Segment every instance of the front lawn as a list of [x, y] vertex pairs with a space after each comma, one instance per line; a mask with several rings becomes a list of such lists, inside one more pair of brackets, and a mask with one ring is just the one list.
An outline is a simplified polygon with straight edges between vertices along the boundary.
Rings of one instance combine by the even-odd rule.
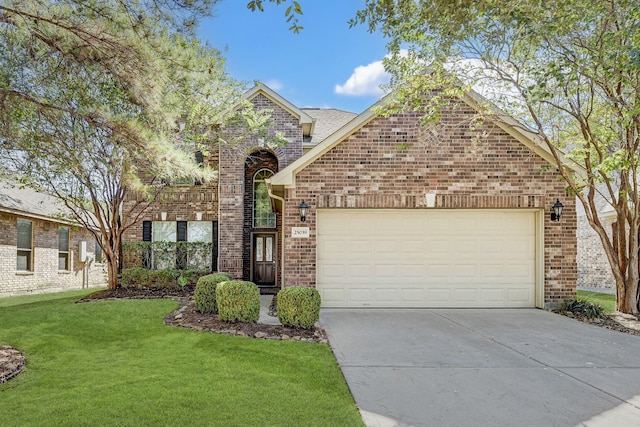
[[603, 308], [605, 314], [609, 314], [613, 313], [616, 309], [616, 296], [614, 295], [589, 291], [581, 290], [577, 290], [577, 300], [583, 300], [598, 304]]
[[10, 345], [22, 351], [26, 358], [26, 370], [17, 377], [0, 386], [0, 425], [5, 426], [217, 426], [302, 426], [323, 425], [362, 426], [361, 419], [330, 348], [326, 345], [296, 342], [271, 341], [191, 331], [164, 325], [162, 318], [177, 307], [178, 303], [170, 300], [124, 300], [73, 304], [80, 295], [77, 291], [71, 294], [58, 294], [0, 300], [0, 345]]

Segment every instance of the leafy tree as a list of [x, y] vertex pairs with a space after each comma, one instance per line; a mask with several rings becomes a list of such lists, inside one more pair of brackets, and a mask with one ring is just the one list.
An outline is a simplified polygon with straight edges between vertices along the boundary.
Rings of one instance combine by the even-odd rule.
[[[223, 59], [217, 51], [199, 42], [193, 33], [195, 18], [209, 12], [212, 0], [30, 0], [0, 0], [0, 164], [6, 173], [21, 175], [23, 183], [58, 197], [72, 213], [74, 219], [91, 230], [102, 247], [108, 268], [108, 287], [116, 288], [122, 234], [140, 219], [146, 209], [163, 190], [165, 181], [185, 177], [202, 180], [215, 179], [215, 171], [197, 166], [193, 155], [218, 129], [228, 125], [249, 124], [251, 129], [258, 129], [269, 120], [265, 114], [253, 114], [250, 108], [236, 108], [243, 105], [241, 86], [225, 74]], [[124, 199], [135, 200], [125, 209]]]
[[299, 15], [303, 15], [303, 11], [299, 2], [292, 0], [253, 0], [247, 3], [247, 8], [253, 12], [257, 11], [264, 12], [264, 3], [273, 3], [277, 5], [287, 4], [285, 11], [286, 22], [291, 23], [289, 29], [296, 34], [305, 27], [299, 25]]
[[[639, 162], [640, 126], [640, 6], [636, 0], [564, 0], [553, 2], [510, 0], [367, 0], [364, 8], [358, 11], [351, 25], [363, 24], [389, 38], [388, 47], [392, 54], [386, 65], [393, 76], [391, 85], [397, 95], [394, 108], [423, 107], [425, 122], [437, 117], [439, 100], [473, 88], [479, 90], [533, 131], [549, 149], [567, 185], [583, 205], [589, 223], [599, 236], [614, 275], [617, 291], [617, 309], [627, 313], [639, 313], [638, 235], [640, 224]], [[602, 220], [597, 201], [598, 193], [610, 202], [616, 213], [616, 220], [611, 238]], [[487, 105], [483, 112], [485, 117], [501, 121], [499, 112]], [[424, 93], [441, 93], [425, 104]], [[565, 167], [567, 158], [572, 167]]]

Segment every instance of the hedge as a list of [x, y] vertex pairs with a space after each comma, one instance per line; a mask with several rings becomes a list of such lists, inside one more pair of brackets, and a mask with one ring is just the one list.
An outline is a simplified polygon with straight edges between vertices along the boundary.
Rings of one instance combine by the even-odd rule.
[[277, 295], [278, 319], [283, 325], [299, 328], [310, 329], [314, 327], [315, 323], [319, 321], [321, 298], [319, 292], [314, 288], [298, 286], [291, 286], [280, 290]]
[[260, 294], [258, 286], [251, 282], [239, 280], [233, 280], [218, 284], [216, 290], [216, 299], [218, 310], [219, 319], [228, 322], [238, 322], [254, 323], [258, 321], [260, 312]]
[[218, 310], [216, 302], [216, 289], [218, 284], [233, 279], [231, 275], [227, 273], [215, 273], [206, 275], [199, 278], [194, 292], [194, 301], [197, 310], [202, 313], [212, 313], [216, 314]]

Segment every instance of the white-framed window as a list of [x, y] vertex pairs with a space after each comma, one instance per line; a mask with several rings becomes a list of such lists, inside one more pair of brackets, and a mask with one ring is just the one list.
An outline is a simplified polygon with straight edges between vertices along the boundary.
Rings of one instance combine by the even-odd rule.
[[70, 270], [70, 232], [69, 227], [65, 226], [60, 226], [58, 229], [58, 270], [66, 271]]
[[265, 180], [274, 175], [274, 173], [267, 169], [263, 169], [254, 174], [253, 185], [253, 228], [276, 228], [276, 215], [272, 209], [271, 202]]
[[33, 225], [32, 221], [23, 219], [17, 219], [17, 263], [16, 267], [18, 271], [33, 271]]

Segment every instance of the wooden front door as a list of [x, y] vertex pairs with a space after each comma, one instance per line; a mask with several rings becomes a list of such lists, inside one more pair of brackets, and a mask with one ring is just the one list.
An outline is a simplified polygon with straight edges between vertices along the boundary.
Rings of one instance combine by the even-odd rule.
[[276, 286], [276, 234], [255, 234], [253, 238], [253, 282], [260, 286]]

